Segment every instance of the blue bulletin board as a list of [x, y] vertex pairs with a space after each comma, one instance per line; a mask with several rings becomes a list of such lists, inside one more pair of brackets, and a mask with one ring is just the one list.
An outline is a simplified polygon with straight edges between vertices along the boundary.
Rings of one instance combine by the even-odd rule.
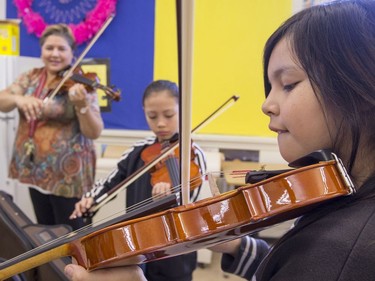
[[[232, 95], [239, 95], [240, 98], [236, 105], [205, 127], [198, 133], [256, 136], [275, 136], [267, 129], [268, 119], [260, 110], [264, 97], [262, 75], [262, 54], [265, 41], [278, 26], [292, 14], [292, 0], [197, 0], [195, 5], [194, 64], [192, 103], [192, 123], [193, 127], [204, 119]], [[177, 60], [176, 15], [175, 0], [117, 0], [116, 16], [86, 56], [87, 58], [106, 59], [110, 61], [110, 73], [108, 79], [122, 91], [120, 102], [111, 102], [110, 111], [103, 110], [102, 115], [106, 129], [148, 130], [142, 108], [142, 97], [144, 88], [155, 79], [169, 79], [177, 82]], [[57, 0], [31, 1], [33, 9], [43, 15], [46, 20], [56, 20], [52, 13], [79, 4], [81, 9], [73, 20], [78, 21], [84, 18], [86, 8], [88, 12], [99, 0], [62, 1]], [[40, 57], [38, 39], [35, 35], [27, 33], [25, 26], [20, 23], [20, 56]], [[7, 18], [17, 18], [17, 10], [12, 0], [7, 0]], [[77, 51], [77, 56], [81, 53], [86, 44], [82, 44]]]
[[[110, 59], [110, 82], [122, 90], [122, 98], [120, 102], [112, 102], [110, 112], [103, 111], [102, 114], [106, 129], [127, 129], [144, 130], [148, 129], [143, 113], [141, 102], [143, 90], [153, 79], [154, 35], [154, 1], [146, 0], [119, 0], [116, 6], [116, 16], [98, 40], [89, 51], [85, 58], [106, 59]], [[20, 56], [40, 57], [39, 39], [33, 34], [27, 32], [25, 27], [21, 22], [20, 27]], [[62, 2], [57, 0], [43, 0], [39, 1], [33, 1], [32, 6], [34, 11], [39, 13], [44, 16], [45, 21], [56, 19], [56, 16], [51, 15], [52, 11], [58, 12], [58, 9], [63, 9]], [[12, 0], [7, 0], [7, 18], [17, 18], [17, 10]], [[86, 2], [88, 12], [98, 0], [81, 0], [79, 1], [67, 1], [67, 3], [81, 3]], [[81, 54], [86, 44], [82, 44], [76, 51], [77, 57]], [[76, 15], [84, 18], [84, 12], [82, 11]]]

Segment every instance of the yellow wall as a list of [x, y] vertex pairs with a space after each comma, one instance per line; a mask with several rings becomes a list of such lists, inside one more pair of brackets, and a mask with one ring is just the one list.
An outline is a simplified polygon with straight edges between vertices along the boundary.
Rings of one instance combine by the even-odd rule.
[[[262, 53], [265, 42], [271, 33], [287, 18], [292, 14], [292, 0], [195, 0], [194, 64], [192, 111], [192, 128], [197, 125], [232, 95], [236, 94], [241, 97], [236, 104], [199, 131], [198, 133], [255, 136], [275, 136], [268, 129], [268, 119], [261, 111], [261, 105], [264, 99], [262, 72]], [[175, 0], [156, 0], [155, 45], [155, 55], [154, 78], [177, 81], [177, 46]]]

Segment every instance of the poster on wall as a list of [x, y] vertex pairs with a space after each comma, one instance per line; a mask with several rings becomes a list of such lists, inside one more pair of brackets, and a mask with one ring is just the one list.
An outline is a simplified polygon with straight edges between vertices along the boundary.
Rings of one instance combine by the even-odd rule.
[[92, 58], [90, 59], [84, 59], [80, 64], [85, 76], [91, 80], [95, 80], [101, 86], [95, 87], [98, 95], [98, 99], [101, 112], [111, 112], [111, 103], [113, 99], [113, 96], [120, 96], [120, 90], [118, 89], [110, 83], [110, 58]]

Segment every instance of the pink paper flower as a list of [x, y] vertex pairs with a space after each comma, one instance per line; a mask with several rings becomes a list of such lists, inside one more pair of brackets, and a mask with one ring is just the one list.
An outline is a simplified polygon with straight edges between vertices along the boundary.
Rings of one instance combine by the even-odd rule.
[[[90, 11], [86, 15], [85, 19], [81, 22], [77, 24], [69, 24], [70, 28], [71, 28], [76, 40], [76, 43], [79, 45], [91, 39], [95, 34], [101, 27], [105, 21], [111, 14], [115, 14], [116, 8], [116, 4], [117, 0], [98, 0], [96, 6]], [[22, 18], [23, 22], [26, 27], [28, 33], [34, 33], [38, 37], [40, 37], [44, 30], [48, 25], [40, 14], [33, 11], [32, 8], [32, 0], [14, 0], [14, 3], [17, 9], [18, 13], [18, 17]]]

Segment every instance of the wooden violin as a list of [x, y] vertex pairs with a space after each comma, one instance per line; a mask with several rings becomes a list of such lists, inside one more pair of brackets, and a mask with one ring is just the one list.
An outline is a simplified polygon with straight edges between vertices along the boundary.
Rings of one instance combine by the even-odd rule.
[[[180, 153], [177, 147], [173, 152], [164, 159], [155, 165], [153, 169], [150, 170], [151, 180], [151, 185], [153, 186], [160, 182], [166, 182], [171, 184], [171, 187], [179, 186], [180, 182], [179, 171], [179, 157]], [[145, 164], [146, 165], [152, 161], [165, 150], [170, 146], [169, 140], [161, 143], [157, 142], [143, 150], [141, 154], [141, 157]], [[200, 172], [199, 166], [194, 162], [194, 152], [195, 151], [191, 150], [190, 167], [190, 189], [192, 190], [202, 185], [202, 176]]]
[[249, 234], [270, 226], [302, 215], [320, 204], [341, 196], [349, 195], [354, 192], [354, 188], [340, 160], [332, 153], [324, 153], [332, 158], [314, 164], [288, 171], [261, 181], [255, 184], [248, 184], [214, 197], [122, 222], [104, 227], [85, 229], [73, 233], [0, 264], [0, 281], [55, 259], [70, 255], [75, 258], [79, 264], [88, 270], [143, 263], [194, 251]]
[[[114, 86], [107, 86], [99, 83], [99, 79], [96, 73], [92, 72], [84, 72], [80, 67], [76, 67], [73, 72], [69, 78], [61, 87], [61, 91], [68, 91], [70, 87], [72, 87], [75, 83], [79, 83], [84, 85], [86, 91], [91, 92], [95, 89], [99, 89], [103, 90], [107, 97], [115, 101], [120, 101], [121, 91]], [[69, 65], [68, 69], [63, 70], [58, 73], [58, 77], [61, 79], [66, 75], [68, 70], [70, 67]]]

